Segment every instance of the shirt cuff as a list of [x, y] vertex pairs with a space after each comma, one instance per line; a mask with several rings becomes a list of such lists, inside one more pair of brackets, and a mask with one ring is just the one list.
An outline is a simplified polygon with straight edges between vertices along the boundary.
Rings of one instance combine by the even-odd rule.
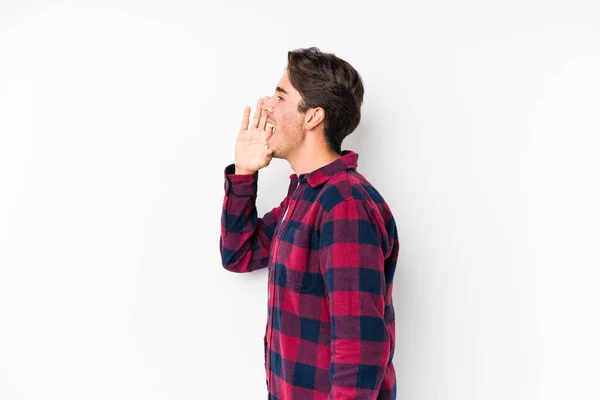
[[235, 174], [235, 164], [231, 164], [224, 168], [224, 187], [225, 195], [242, 196], [252, 196], [257, 194], [258, 171], [252, 174]]

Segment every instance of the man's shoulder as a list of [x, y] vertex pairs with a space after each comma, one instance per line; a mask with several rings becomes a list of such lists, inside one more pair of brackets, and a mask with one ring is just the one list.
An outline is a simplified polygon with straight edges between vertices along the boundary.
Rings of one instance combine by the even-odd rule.
[[379, 210], [387, 208], [387, 203], [381, 194], [369, 180], [356, 170], [352, 169], [343, 173], [338, 174], [333, 177], [325, 184], [319, 197], [319, 202], [324, 212], [328, 212], [336, 206], [344, 202], [355, 202], [363, 204], [369, 208], [376, 208]]

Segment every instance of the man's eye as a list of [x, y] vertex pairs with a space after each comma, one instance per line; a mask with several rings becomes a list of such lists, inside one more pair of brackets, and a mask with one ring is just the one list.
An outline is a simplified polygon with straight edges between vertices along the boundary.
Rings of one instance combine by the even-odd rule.
[[284, 99], [280, 96], [276, 96], [281, 100], [282, 100]]

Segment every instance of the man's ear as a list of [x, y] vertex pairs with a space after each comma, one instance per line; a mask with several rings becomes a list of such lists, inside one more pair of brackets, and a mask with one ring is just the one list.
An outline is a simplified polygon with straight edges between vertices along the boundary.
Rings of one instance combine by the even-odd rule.
[[324, 122], [325, 115], [325, 111], [321, 106], [316, 108], [312, 108], [307, 111], [305, 119], [306, 123], [306, 130], [310, 130], [314, 129], [322, 122]]

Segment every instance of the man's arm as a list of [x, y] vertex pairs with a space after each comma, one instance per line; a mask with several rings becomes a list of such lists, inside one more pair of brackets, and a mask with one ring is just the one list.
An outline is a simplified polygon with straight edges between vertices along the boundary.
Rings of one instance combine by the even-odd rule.
[[376, 399], [381, 386], [390, 355], [390, 334], [384, 322], [385, 292], [384, 257], [382, 247], [383, 236], [366, 200], [349, 199], [338, 204], [326, 213], [321, 227], [319, 253], [322, 271], [325, 279], [325, 291], [329, 298], [329, 309], [331, 317], [331, 342], [332, 358], [330, 366], [331, 389], [328, 399]]
[[268, 263], [271, 243], [275, 228], [285, 203], [285, 198], [279, 205], [268, 212], [261, 218], [257, 218], [256, 198], [257, 194], [258, 172], [250, 174], [236, 174], [235, 165], [231, 164], [225, 168], [225, 195], [222, 209], [221, 222], [220, 251], [224, 268], [233, 272], [249, 272], [266, 267]]
[[263, 218], [258, 218], [255, 204], [257, 192], [258, 171], [268, 165], [272, 158], [273, 150], [268, 147], [267, 139], [273, 131], [266, 126], [267, 114], [272, 107], [263, 107], [270, 97], [259, 98], [254, 113], [252, 124], [249, 118], [251, 110], [249, 106], [244, 109], [241, 126], [236, 140], [235, 151], [235, 162], [225, 167], [225, 195], [222, 209], [221, 224], [220, 251], [224, 268], [233, 272], [247, 272], [266, 267], [268, 263], [271, 242], [276, 225], [286, 200], [282, 201], [280, 205], [264, 215]]

